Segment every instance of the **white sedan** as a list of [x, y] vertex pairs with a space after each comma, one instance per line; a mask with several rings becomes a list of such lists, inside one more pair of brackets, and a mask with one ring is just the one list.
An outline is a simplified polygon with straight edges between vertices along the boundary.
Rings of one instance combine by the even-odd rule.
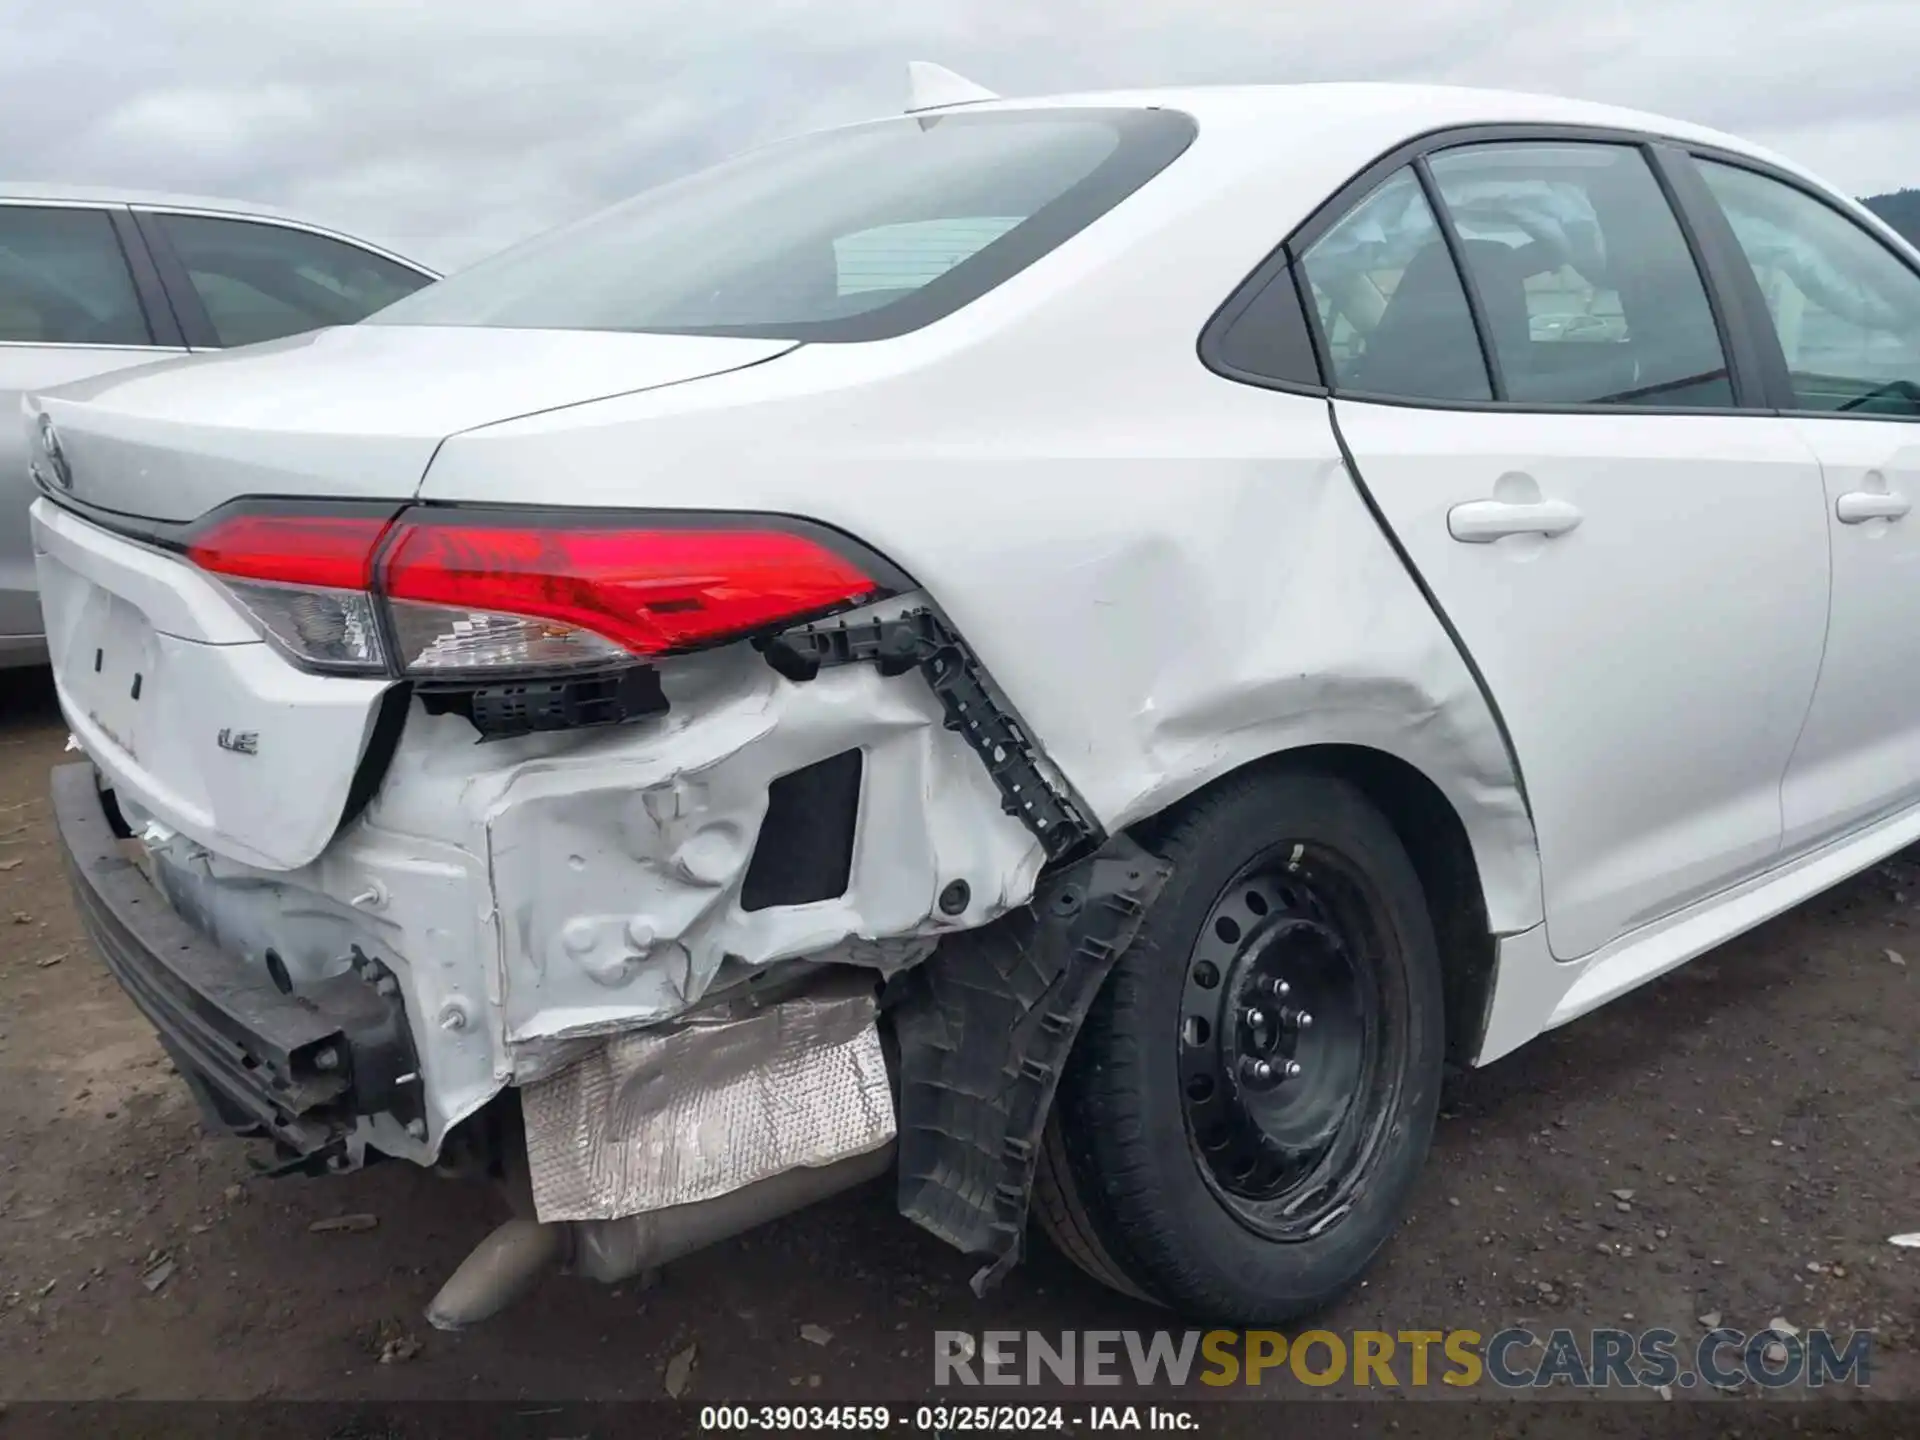
[[271, 1139], [289, 1169], [350, 1170], [376, 1154], [508, 1177], [522, 1204], [434, 1302], [446, 1326], [492, 1314], [552, 1258], [613, 1280], [888, 1170], [904, 1214], [980, 1259], [983, 1287], [1019, 1258], [1030, 1212], [1099, 1279], [1193, 1315], [1251, 1322], [1298, 1316], [1356, 1281], [1417, 1185], [1447, 1067], [1486, 1064], [1920, 838], [1920, 256], [1865, 211], [1771, 154], [1696, 126], [1560, 99], [1393, 85], [1180, 90], [1004, 101], [928, 67], [914, 112], [771, 145], [532, 242], [343, 329], [98, 379], [31, 399], [39, 574], [61, 703], [86, 762], [55, 773], [57, 812], [90, 931], [218, 1124]]

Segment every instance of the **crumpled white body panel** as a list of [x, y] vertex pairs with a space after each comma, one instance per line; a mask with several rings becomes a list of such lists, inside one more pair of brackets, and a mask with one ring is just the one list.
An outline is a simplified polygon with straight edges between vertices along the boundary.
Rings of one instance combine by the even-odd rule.
[[[982, 925], [1029, 899], [1043, 858], [1038, 840], [1007, 814], [980, 760], [943, 723], [939, 703], [917, 674], [886, 678], [866, 665], [827, 671], [803, 686], [784, 681], [748, 646], [663, 666], [670, 714], [606, 729], [481, 743], [466, 719], [414, 709], [379, 796], [315, 863], [294, 872], [266, 872], [200, 850], [183, 837], [159, 852], [221, 943], [259, 962], [272, 945], [298, 985], [341, 971], [355, 943], [395, 970], [419, 1048], [430, 1132], [424, 1142], [382, 1133], [380, 1147], [426, 1159], [448, 1128], [510, 1082], [533, 1083], [600, 1047], [602, 1037], [663, 1023], [783, 960], [840, 961], [883, 975], [925, 958], [941, 933]], [[775, 778], [855, 747], [864, 753], [864, 774], [849, 883], [840, 898], [747, 913], [737, 901]], [[940, 911], [938, 897], [955, 880], [967, 881], [969, 903], [955, 915]]]
[[[605, 1033], [671, 1017], [706, 994], [730, 959], [745, 968], [817, 954], [853, 940], [931, 935], [984, 923], [1029, 897], [1042, 860], [1039, 844], [1001, 805], [987, 773], [963, 741], [943, 728], [939, 704], [917, 674], [887, 678], [865, 665], [829, 671], [803, 686], [781, 680], [753, 650], [739, 648], [669, 668], [672, 714], [591, 738], [576, 735], [564, 749], [467, 777], [460, 802], [481, 832], [498, 907], [504, 1023], [512, 1042]], [[864, 772], [851, 875], [845, 896], [805, 905], [744, 912], [737, 901], [774, 779], [854, 747], [864, 751]], [[952, 916], [936, 906], [941, 890], [956, 879], [968, 883], [969, 904]]]

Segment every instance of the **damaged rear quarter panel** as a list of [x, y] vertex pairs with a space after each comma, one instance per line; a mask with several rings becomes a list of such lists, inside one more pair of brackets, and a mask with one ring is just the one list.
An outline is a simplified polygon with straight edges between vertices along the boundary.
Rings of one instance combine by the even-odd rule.
[[[799, 686], [778, 677], [757, 653], [744, 646], [665, 664], [662, 681], [673, 709], [655, 720], [552, 740], [470, 746], [459, 801], [486, 861], [495, 898], [505, 1035], [510, 1045], [611, 1032], [674, 1017], [716, 987], [776, 961], [821, 955], [853, 942], [925, 937], [985, 923], [1030, 896], [1041, 859], [1037, 841], [1002, 809], [989, 778], [961, 741], [942, 727], [940, 708], [924, 685], [852, 666]], [[766, 809], [768, 784], [780, 776], [856, 747], [865, 757], [850, 879], [844, 896], [801, 905], [744, 911], [738, 896]], [[955, 880], [967, 882], [969, 903], [955, 915], [941, 913], [937, 897]], [[915, 957], [919, 950], [866, 951], [870, 964]]]
[[[1047, 753], [1109, 832], [1154, 814], [1215, 778], [1267, 755], [1326, 743], [1370, 747], [1404, 760], [1435, 783], [1460, 815], [1473, 848], [1492, 930], [1517, 933], [1542, 917], [1534, 834], [1514, 768], [1491, 711], [1463, 658], [1371, 515], [1342, 464], [1323, 400], [1238, 386], [1204, 371], [1187, 343], [1177, 367], [1108, 365], [1063, 386], [999, 344], [944, 348], [923, 332], [881, 345], [805, 347], [773, 364], [704, 382], [674, 398], [636, 395], [453, 438], [426, 480], [432, 498], [492, 501], [511, 495], [531, 466], [564, 470], [581, 504], [735, 509], [800, 515], [843, 528], [910, 572], [963, 635]], [[645, 478], [631, 475], [630, 456], [645, 449]]]

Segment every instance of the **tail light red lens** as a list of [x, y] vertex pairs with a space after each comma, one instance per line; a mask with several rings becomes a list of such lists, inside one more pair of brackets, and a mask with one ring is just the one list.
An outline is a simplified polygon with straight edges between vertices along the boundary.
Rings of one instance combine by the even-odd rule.
[[285, 653], [310, 669], [379, 674], [387, 665], [371, 592], [372, 560], [392, 518], [391, 513], [355, 516], [243, 512], [222, 516], [190, 542], [187, 555], [199, 567], [218, 576]]
[[222, 517], [190, 542], [187, 555], [202, 569], [231, 578], [345, 590], [370, 590], [373, 554], [392, 519], [391, 515], [341, 516], [243, 512]]
[[[388, 518], [239, 513], [217, 521], [188, 547], [195, 564], [219, 576], [293, 658], [318, 668], [438, 674], [566, 669], [696, 649], [879, 598], [894, 591], [836, 545], [782, 523], [737, 519], [653, 524], [419, 508]], [[387, 633], [400, 653], [388, 658], [372, 616], [375, 601], [384, 607]]]
[[537, 529], [505, 524], [477, 524], [451, 518], [404, 524], [382, 563], [382, 593], [395, 602], [414, 602], [458, 610], [544, 619], [601, 636], [638, 655], [649, 656], [695, 648], [799, 616], [823, 612], [874, 596], [879, 586], [852, 563], [806, 537], [770, 529], [636, 529], [593, 526]]

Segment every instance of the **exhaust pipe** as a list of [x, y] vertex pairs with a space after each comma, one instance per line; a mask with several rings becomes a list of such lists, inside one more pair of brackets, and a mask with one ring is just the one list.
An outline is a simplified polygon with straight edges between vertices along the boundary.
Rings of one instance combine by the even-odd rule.
[[564, 1257], [569, 1237], [567, 1226], [517, 1217], [504, 1222], [479, 1243], [444, 1284], [426, 1310], [426, 1319], [437, 1329], [454, 1331], [487, 1319], [530, 1290], [544, 1272]]
[[617, 1283], [882, 1176], [893, 1166], [895, 1144], [891, 1143], [822, 1167], [797, 1167], [708, 1200], [607, 1220], [543, 1223], [522, 1216], [506, 1221], [486, 1237], [445, 1283], [426, 1310], [427, 1321], [440, 1330], [458, 1330], [492, 1317], [529, 1291], [556, 1262], [581, 1275], [605, 1283]]

